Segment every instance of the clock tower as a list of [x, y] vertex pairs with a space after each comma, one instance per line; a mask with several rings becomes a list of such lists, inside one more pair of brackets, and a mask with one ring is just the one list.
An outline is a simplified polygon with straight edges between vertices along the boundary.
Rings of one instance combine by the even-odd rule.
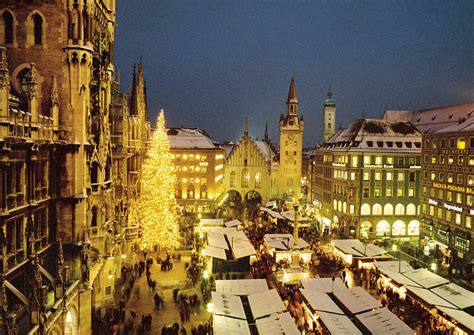
[[277, 193], [280, 198], [292, 198], [296, 201], [301, 197], [301, 181], [302, 159], [302, 144], [304, 125], [303, 117], [298, 115], [298, 101], [296, 93], [295, 81], [292, 77], [288, 97], [286, 103], [286, 114], [280, 116], [280, 147], [277, 186]]

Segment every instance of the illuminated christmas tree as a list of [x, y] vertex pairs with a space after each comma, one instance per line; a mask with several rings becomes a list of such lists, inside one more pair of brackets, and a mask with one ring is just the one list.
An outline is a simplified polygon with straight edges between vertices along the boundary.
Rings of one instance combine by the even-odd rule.
[[170, 146], [165, 126], [164, 112], [161, 110], [157, 122], [157, 128], [152, 137], [150, 146], [142, 168], [141, 192], [136, 213], [141, 230], [141, 235], [139, 243], [142, 250], [152, 250], [157, 244], [161, 249], [171, 248], [177, 248], [180, 244], [180, 238], [177, 213], [177, 204], [174, 196], [176, 179], [175, 169], [170, 151]]

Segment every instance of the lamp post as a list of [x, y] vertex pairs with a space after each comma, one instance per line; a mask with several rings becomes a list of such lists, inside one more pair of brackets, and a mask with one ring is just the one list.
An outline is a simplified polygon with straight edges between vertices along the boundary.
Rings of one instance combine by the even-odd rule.
[[393, 244], [395, 245], [392, 245], [392, 249], [394, 252], [398, 252], [397, 253], [399, 265], [398, 272], [401, 273], [401, 264], [400, 251], [398, 249], [397, 245]]

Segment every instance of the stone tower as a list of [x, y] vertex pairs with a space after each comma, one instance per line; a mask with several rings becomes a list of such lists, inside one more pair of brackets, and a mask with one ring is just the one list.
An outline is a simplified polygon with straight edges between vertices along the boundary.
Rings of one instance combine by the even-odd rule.
[[336, 105], [335, 101], [332, 97], [332, 93], [331, 86], [329, 86], [326, 99], [324, 103], [323, 112], [323, 143], [325, 143], [335, 134], [336, 118]]
[[299, 117], [298, 112], [298, 101], [296, 93], [295, 81], [292, 77], [286, 105], [286, 114], [280, 116], [280, 161], [278, 170], [277, 193], [278, 197], [290, 199], [297, 201], [301, 194], [301, 180], [302, 158], [302, 145], [304, 125], [303, 117]]

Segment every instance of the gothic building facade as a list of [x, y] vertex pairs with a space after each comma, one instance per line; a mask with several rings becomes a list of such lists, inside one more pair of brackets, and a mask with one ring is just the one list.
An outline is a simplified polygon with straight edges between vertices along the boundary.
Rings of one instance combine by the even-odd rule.
[[[124, 225], [115, 210], [116, 206], [114, 184], [117, 180], [112, 167], [117, 163], [118, 148], [113, 146], [111, 132], [111, 112], [114, 74], [113, 55], [115, 20], [115, 0], [45, 0], [19, 1], [5, 0], [0, 5], [0, 129], [0, 299], [3, 307], [0, 312], [0, 334], [30, 333], [67, 334], [90, 334], [92, 309], [104, 307], [114, 297], [114, 276], [118, 273]], [[128, 146], [129, 154], [139, 160], [143, 158], [143, 150]], [[134, 115], [126, 120], [133, 123], [144, 115]], [[136, 99], [136, 103], [142, 111], [144, 100]], [[146, 127], [141, 120], [137, 127]], [[138, 131], [141, 143], [144, 135]], [[137, 185], [136, 179], [130, 187]]]

